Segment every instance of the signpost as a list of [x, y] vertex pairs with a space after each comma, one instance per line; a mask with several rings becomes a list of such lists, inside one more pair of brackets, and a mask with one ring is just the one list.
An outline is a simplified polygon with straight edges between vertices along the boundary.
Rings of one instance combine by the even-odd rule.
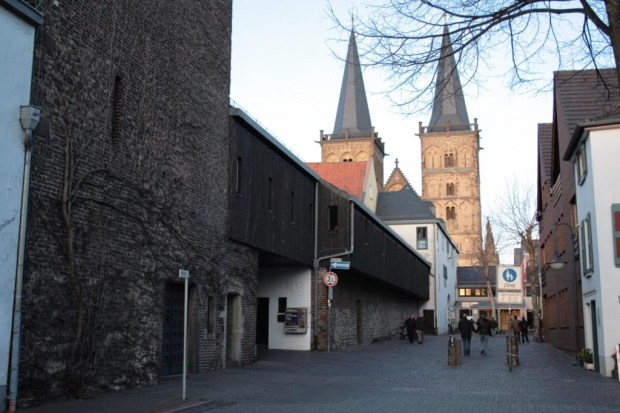
[[[331, 301], [333, 298], [333, 288], [338, 282], [338, 277], [336, 273], [332, 272], [326, 272], [323, 277], [323, 282], [328, 288], [328, 330], [327, 336], [328, 346], [327, 351], [330, 352], [330, 338], [329, 327], [331, 315]], [[332, 260], [332, 265], [334, 262]]]
[[348, 270], [350, 269], [350, 262], [338, 261], [334, 261], [336, 262], [331, 262], [331, 269]]
[[332, 272], [326, 272], [323, 277], [324, 284], [329, 287], [332, 287], [337, 285], [338, 281], [338, 277], [336, 273]]
[[184, 310], [184, 330], [183, 353], [183, 374], [182, 395], [182, 399], [185, 400], [186, 398], [186, 392], [187, 370], [187, 347], [188, 325], [188, 287], [189, 271], [187, 270], [179, 269], [179, 277], [185, 279], [185, 287]]

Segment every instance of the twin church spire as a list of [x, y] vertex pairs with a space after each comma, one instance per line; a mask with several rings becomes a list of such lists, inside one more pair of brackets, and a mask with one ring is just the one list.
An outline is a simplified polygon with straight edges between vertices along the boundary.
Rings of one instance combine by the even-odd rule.
[[[429, 126], [433, 128], [443, 127], [448, 123], [455, 128], [465, 128], [470, 129], [470, 124], [466, 106], [447, 25], [444, 25], [441, 50], [438, 65], [432, 113]], [[354, 30], [351, 30], [346, 60], [333, 133], [338, 134], [347, 130], [351, 132], [368, 132], [372, 131], [372, 126], [359, 57]]]
[[463, 129], [470, 130], [469, 121], [462, 88], [458, 74], [456, 63], [447, 25], [444, 25], [440, 58], [438, 64], [433, 108], [429, 127], [433, 130], [451, 125], [451, 130]]
[[[441, 53], [437, 68], [437, 75], [431, 120], [428, 127], [420, 127], [419, 135], [421, 143], [422, 167], [422, 199], [433, 202], [438, 218], [445, 220], [448, 231], [460, 250], [459, 265], [476, 265], [477, 255], [482, 245], [479, 172], [478, 159], [478, 123], [470, 124], [448, 29], [445, 24], [442, 36]], [[384, 145], [372, 126], [354, 30], [351, 31], [333, 133], [325, 134], [321, 130], [321, 162], [360, 162], [372, 159], [377, 186], [382, 191], [398, 191], [408, 184], [398, 165], [385, 184], [383, 180], [383, 161], [385, 154]]]
[[342, 133], [346, 130], [353, 132], [366, 132], [370, 133], [372, 127], [361, 68], [354, 31], [351, 30], [347, 55], [343, 78], [334, 128], [334, 134]]

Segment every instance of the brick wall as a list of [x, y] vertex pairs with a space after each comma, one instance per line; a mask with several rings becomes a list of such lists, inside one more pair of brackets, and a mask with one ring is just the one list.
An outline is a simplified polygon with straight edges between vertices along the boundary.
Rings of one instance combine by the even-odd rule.
[[[229, 137], [228, 118], [230, 71], [231, 1], [155, 0], [146, 2], [99, 0], [86, 0], [78, 2], [62, 2], [46, 11], [44, 26], [37, 32], [32, 102], [42, 108], [43, 116], [36, 133], [29, 211], [20, 374], [19, 405], [24, 406], [60, 396], [84, 396], [86, 392], [154, 384], [159, 380], [163, 318], [163, 295], [166, 283], [178, 281], [178, 268], [190, 269], [193, 312], [197, 328], [190, 356], [199, 371], [221, 368], [224, 337], [223, 315], [227, 293], [240, 294], [243, 314], [255, 314], [257, 253], [226, 240]], [[242, 333], [242, 365], [255, 361], [255, 321], [247, 319]], [[209, 296], [215, 301], [215, 325], [213, 331], [207, 331]]]
[[333, 299], [331, 309], [327, 305], [327, 288], [321, 280], [327, 268], [321, 268], [318, 290], [319, 294], [319, 350], [327, 350], [327, 331], [329, 318], [330, 344], [330, 350], [334, 350], [389, 339], [397, 339], [400, 325], [412, 314], [416, 314], [419, 307], [417, 300], [410, 295], [403, 294], [352, 271], [337, 271], [338, 277], [338, 283], [333, 289]]

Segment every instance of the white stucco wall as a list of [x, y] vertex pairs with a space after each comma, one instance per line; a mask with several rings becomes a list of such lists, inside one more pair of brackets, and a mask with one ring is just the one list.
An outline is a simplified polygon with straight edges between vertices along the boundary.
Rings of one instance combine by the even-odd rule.
[[[458, 261], [458, 255], [454, 246], [446, 235], [441, 229], [439, 225], [435, 225], [435, 230], [438, 234], [435, 238], [439, 241], [437, 250], [436, 259], [437, 273], [436, 277], [438, 286], [435, 311], [436, 311], [438, 334], [448, 334], [450, 317], [455, 317], [454, 313], [450, 315], [449, 308], [455, 306], [456, 296], [456, 277]], [[443, 270], [444, 265], [447, 269], [447, 279], [444, 279]], [[454, 322], [458, 322], [457, 318]]]
[[[295, 350], [311, 350], [311, 328], [313, 321], [313, 309], [311, 301], [311, 270], [303, 268], [260, 268], [258, 278], [258, 297], [269, 297], [269, 320], [268, 347], [272, 349]], [[292, 334], [284, 332], [284, 322], [277, 322], [278, 302], [279, 297], [287, 297], [287, 308], [307, 308], [307, 332], [303, 334]]]
[[23, 141], [25, 137], [20, 125], [20, 105], [29, 105], [34, 38], [35, 28], [0, 5], [0, 40], [0, 73], [0, 395], [3, 400], [8, 379], [8, 370], [17, 252], [22, 190], [24, 155]]
[[[452, 258], [449, 258], [446, 246], [446, 236], [437, 222], [388, 222], [389, 227], [421, 254], [425, 259], [431, 263], [431, 274], [429, 282], [429, 300], [421, 304], [419, 310], [429, 309], [435, 311], [437, 330], [438, 334], [449, 334], [449, 313], [448, 296], [450, 296], [450, 305], [454, 305], [455, 301], [456, 281], [456, 270], [458, 263], [458, 257], [453, 243], [451, 246]], [[416, 242], [416, 229], [423, 226], [427, 227], [428, 249], [417, 249]], [[444, 286], [443, 271], [444, 264], [448, 270], [448, 278]]]
[[[597, 333], [600, 373], [609, 377], [613, 368], [611, 356], [616, 344], [620, 343], [620, 328], [618, 328], [617, 316], [620, 312], [620, 268], [615, 267], [612, 231], [612, 219], [611, 204], [620, 204], [620, 188], [615, 177], [620, 176], [620, 164], [617, 159], [617, 155], [620, 151], [620, 128], [614, 129], [591, 131], [586, 143], [586, 147], [588, 174], [584, 182], [576, 187], [578, 222], [581, 223], [589, 212], [591, 218], [593, 249], [593, 264], [594, 272], [591, 277], [586, 278], [582, 276], [582, 299], [583, 303], [586, 347], [594, 348], [592, 317], [592, 301], [596, 304]], [[583, 273], [580, 267], [579, 274]]]

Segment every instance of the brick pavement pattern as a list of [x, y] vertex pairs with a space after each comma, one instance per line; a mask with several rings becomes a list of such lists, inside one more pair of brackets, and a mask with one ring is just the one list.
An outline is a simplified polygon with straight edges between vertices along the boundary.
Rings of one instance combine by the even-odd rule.
[[23, 409], [24, 413], [57, 412], [74, 413], [126, 412], [169, 413], [175, 412], [194, 413], [211, 411], [232, 412], [404, 412], [415, 411], [442, 412], [528, 412], [549, 413], [620, 412], [620, 383], [615, 379], [607, 378], [573, 365], [571, 357], [548, 344], [531, 343], [519, 345], [520, 365], [509, 371], [506, 361], [505, 336], [498, 335], [489, 339], [489, 355], [481, 355], [479, 337], [472, 338], [472, 356], [462, 358], [462, 366], [448, 367], [448, 336], [428, 336], [423, 345], [402, 340], [389, 341], [332, 352], [301, 352], [270, 350], [259, 356], [259, 361], [252, 365], [189, 376], [187, 382], [188, 400], [181, 400], [182, 382], [180, 377], [168, 378], [156, 386], [97, 396], [90, 400], [70, 400], [38, 407]]

